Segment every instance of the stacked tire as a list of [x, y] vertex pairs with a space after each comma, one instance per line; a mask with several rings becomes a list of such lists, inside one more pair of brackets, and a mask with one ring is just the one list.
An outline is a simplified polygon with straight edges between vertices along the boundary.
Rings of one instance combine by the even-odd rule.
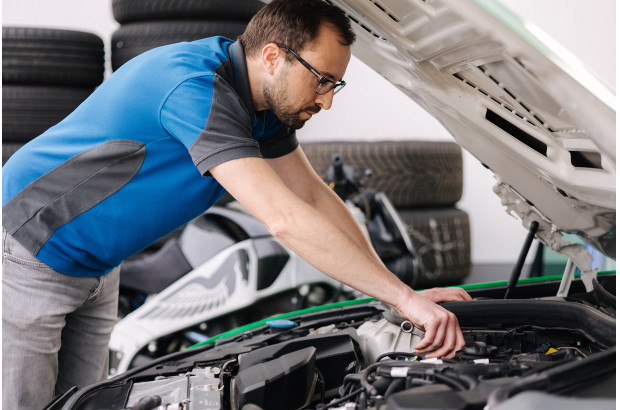
[[95, 34], [77, 31], [27, 27], [2, 27], [2, 34], [2, 164], [23, 145], [60, 121], [77, 107], [104, 80], [104, 45], [102, 39]]
[[323, 142], [302, 144], [302, 148], [316, 172], [327, 182], [327, 171], [333, 154], [340, 154], [345, 164], [350, 165], [359, 173], [367, 169], [373, 174], [364, 182], [365, 187], [384, 192], [394, 205], [406, 227], [417, 254], [418, 271], [410, 285], [416, 289], [459, 284], [469, 275], [471, 268], [471, 244], [469, 218], [467, 213], [457, 208], [456, 204], [462, 196], [463, 176], [462, 151], [458, 145], [452, 142], [418, 141], [359, 142]]
[[111, 41], [111, 64], [114, 71], [132, 58], [146, 51], [156, 47], [183, 41], [190, 41], [213, 36], [223, 36], [234, 40], [238, 35], [242, 34], [251, 18], [265, 4], [259, 0], [113, 0], [112, 5], [114, 19], [122, 25], [113, 33]]

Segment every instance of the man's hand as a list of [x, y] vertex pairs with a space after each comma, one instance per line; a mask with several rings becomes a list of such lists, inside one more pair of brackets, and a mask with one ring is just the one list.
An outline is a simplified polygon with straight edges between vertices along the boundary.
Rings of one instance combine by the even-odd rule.
[[464, 346], [465, 342], [456, 317], [453, 313], [434, 303], [426, 297], [423, 297], [420, 292], [413, 297], [403, 306], [396, 306], [396, 308], [402, 316], [410, 320], [417, 327], [425, 332], [425, 336], [415, 347], [417, 353], [427, 353], [426, 357], [430, 358], [435, 357], [440, 357], [453, 358], [456, 352]]
[[424, 296], [428, 299], [436, 303], [440, 302], [455, 301], [463, 301], [472, 299], [470, 295], [466, 291], [461, 288], [456, 287], [440, 288], [436, 287], [430, 289], [419, 291], [417, 293]]

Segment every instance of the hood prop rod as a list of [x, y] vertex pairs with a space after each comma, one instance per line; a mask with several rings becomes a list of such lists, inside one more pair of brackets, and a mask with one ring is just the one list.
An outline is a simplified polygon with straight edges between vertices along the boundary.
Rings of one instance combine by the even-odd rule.
[[511, 274], [504, 297], [504, 299], [508, 299], [509, 294], [515, 286], [520, 276], [528, 253], [534, 239], [539, 226], [538, 221], [532, 221], [518, 259], [516, 264]]

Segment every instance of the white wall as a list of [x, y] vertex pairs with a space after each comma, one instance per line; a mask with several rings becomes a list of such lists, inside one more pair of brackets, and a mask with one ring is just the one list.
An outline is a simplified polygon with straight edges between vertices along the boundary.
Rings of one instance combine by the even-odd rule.
[[[347, 89], [338, 95], [331, 110], [323, 112], [307, 124], [299, 133], [300, 140], [353, 140], [404, 139], [451, 140], [451, 136], [438, 122], [402, 93], [354, 57], [346, 73]], [[616, 50], [615, 31], [616, 9], [615, 0], [499, 0], [525, 19], [539, 26], [578, 57], [615, 90]], [[482, 167], [474, 157], [464, 153], [464, 194], [457, 206], [469, 213], [472, 230], [472, 259], [474, 263], [510, 263], [516, 259], [526, 233], [519, 222], [505, 213], [498, 198], [492, 191], [494, 180], [491, 173]], [[4, 0], [2, 4], [2, 24], [71, 29], [95, 33], [103, 39], [108, 57], [111, 34], [119, 27], [112, 17], [111, 0]]]

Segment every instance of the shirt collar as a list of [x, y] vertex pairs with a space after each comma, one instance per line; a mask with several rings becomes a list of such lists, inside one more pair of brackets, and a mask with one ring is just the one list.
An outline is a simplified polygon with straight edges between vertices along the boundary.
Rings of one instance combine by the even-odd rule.
[[245, 54], [243, 49], [240, 43], [237, 41], [231, 45], [231, 54], [236, 73], [237, 85], [237, 90], [239, 95], [246, 106], [251, 117], [253, 123], [256, 118], [256, 113], [253, 106], [251, 95], [248, 75]]

